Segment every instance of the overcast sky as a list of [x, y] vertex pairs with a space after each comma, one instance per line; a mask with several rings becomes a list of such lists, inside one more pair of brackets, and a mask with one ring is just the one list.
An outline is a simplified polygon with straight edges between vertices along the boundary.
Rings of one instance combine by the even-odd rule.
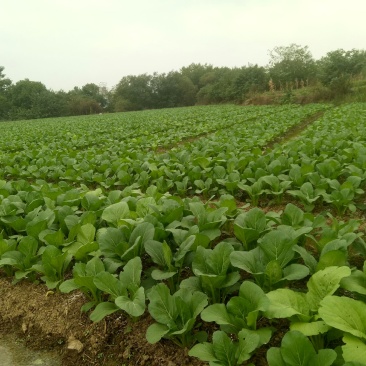
[[50, 89], [67, 91], [76, 86], [82, 86], [88, 83], [105, 83], [108, 88], [113, 87], [123, 76], [157, 72], [161, 73], [179, 69], [192, 63], [207, 63], [216, 66], [238, 67], [252, 64], [267, 65], [269, 58], [267, 52], [277, 46], [286, 46], [292, 43], [309, 46], [314, 57], [318, 59], [329, 51], [341, 48], [346, 49], [366, 49], [366, 0], [98, 0], [0, 0], [0, 65], [5, 67], [4, 73], [14, 82], [26, 78], [44, 83]]

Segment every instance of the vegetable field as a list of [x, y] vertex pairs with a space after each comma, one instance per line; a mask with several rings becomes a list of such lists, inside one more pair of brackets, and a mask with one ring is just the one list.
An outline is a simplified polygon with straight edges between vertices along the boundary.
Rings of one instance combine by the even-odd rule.
[[185, 365], [195, 358], [213, 365], [310, 365], [366, 365], [366, 279], [364, 227], [366, 172], [366, 104], [350, 104], [337, 107], [315, 104], [303, 106], [226, 106], [198, 107], [4, 123], [0, 127], [0, 273], [16, 282], [44, 283], [50, 291], [65, 293], [82, 292], [88, 299], [81, 308], [94, 323], [119, 313], [134, 327], [143, 317], [152, 320], [145, 337], [149, 343], [168, 342], [189, 350]]

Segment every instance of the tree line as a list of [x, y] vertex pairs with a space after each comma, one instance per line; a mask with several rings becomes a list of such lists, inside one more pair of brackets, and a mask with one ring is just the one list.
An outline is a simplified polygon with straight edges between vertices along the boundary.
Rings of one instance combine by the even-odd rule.
[[269, 52], [269, 62], [267, 66], [250, 65], [237, 68], [217, 67], [207, 64], [192, 64], [177, 71], [159, 73], [124, 76], [115, 87], [110, 90], [103, 86], [89, 83], [81, 87], [75, 87], [68, 92], [50, 90], [43, 83], [26, 79], [13, 83], [4, 73], [4, 67], [0, 66], [0, 120], [14, 120], [125, 111], [188, 106], [199, 104], [242, 103], [252, 96], [267, 92], [285, 91], [290, 94], [292, 90], [321, 84], [334, 95], [342, 95], [350, 92], [353, 79], [366, 77], [366, 51], [354, 49], [349, 51], [341, 49], [329, 52], [319, 60], [314, 59], [308, 47], [295, 44], [283, 47], [276, 47]]

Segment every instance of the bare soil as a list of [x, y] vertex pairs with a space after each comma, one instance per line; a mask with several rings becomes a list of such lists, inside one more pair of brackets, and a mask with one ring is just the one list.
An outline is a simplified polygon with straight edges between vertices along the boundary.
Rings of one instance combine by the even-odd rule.
[[24, 282], [12, 285], [11, 280], [0, 276], [0, 334], [16, 334], [18, 338], [24, 339], [27, 346], [33, 349], [56, 351], [60, 356], [63, 366], [95, 366], [99, 365], [108, 366], [139, 365], [198, 366], [207, 364], [188, 356], [188, 350], [182, 349], [167, 340], [154, 345], [148, 343], [145, 337], [146, 329], [153, 321], [148, 314], [134, 324], [120, 313], [110, 316], [98, 323], [94, 323], [89, 320], [88, 315], [80, 312], [81, 306], [87, 301], [83, 294], [79, 292], [68, 294], [50, 293], [45, 286]]

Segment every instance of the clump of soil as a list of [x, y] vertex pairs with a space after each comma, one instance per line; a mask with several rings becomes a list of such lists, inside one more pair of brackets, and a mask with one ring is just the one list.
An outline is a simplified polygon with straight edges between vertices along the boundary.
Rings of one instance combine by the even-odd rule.
[[163, 365], [172, 366], [199, 366], [207, 364], [188, 356], [188, 350], [181, 349], [169, 341], [163, 341], [153, 345], [147, 342], [145, 336], [147, 327], [153, 322], [148, 313], [134, 324], [121, 313], [117, 313], [98, 323], [94, 323], [89, 320], [88, 315], [80, 312], [80, 308], [87, 300], [82, 293], [76, 292], [69, 294], [52, 293], [43, 285], [39, 285], [23, 282], [13, 285], [9, 279], [2, 277], [0, 281], [0, 333], [15, 333], [20, 337], [25, 339], [27, 346], [39, 350], [51, 350], [59, 352], [63, 366], [95, 366], [140, 365], [159, 366]]

